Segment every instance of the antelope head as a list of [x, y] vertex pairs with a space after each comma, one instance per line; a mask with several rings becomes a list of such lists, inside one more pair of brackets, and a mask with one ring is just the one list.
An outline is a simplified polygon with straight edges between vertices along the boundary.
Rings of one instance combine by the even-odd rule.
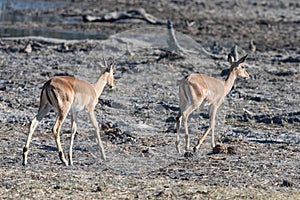
[[107, 81], [108, 87], [109, 85], [111, 89], [114, 89], [115, 85], [116, 86], [114, 78], [114, 74], [115, 68], [114, 63], [114, 59], [110, 57], [107, 62], [105, 58], [104, 59], [104, 63], [106, 68], [106, 72], [104, 73], [108, 73], [107, 76]]
[[241, 58], [237, 61], [236, 62], [234, 58], [230, 53], [228, 56], [228, 61], [229, 61], [231, 65], [230, 72], [234, 71], [236, 75], [240, 77], [247, 78], [249, 78], [249, 74], [246, 70], [244, 66], [247, 55], [248, 57], [247, 53], [244, 57]]

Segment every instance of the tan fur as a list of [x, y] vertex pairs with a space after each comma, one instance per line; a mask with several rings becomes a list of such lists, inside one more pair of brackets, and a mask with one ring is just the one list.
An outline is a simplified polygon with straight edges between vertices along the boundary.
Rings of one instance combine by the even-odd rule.
[[247, 56], [247, 55], [235, 62], [232, 56], [229, 54], [228, 59], [231, 65], [230, 69], [230, 73], [226, 81], [221, 81], [212, 77], [207, 76], [202, 74], [191, 74], [182, 79], [179, 86], [180, 110], [178, 115], [176, 129], [176, 147], [178, 152], [180, 153], [179, 140], [179, 135], [182, 119], [184, 123], [186, 146], [185, 144], [185, 149], [188, 154], [190, 154], [190, 140], [188, 130], [188, 126], [187, 121], [190, 114], [196, 109], [204, 102], [209, 103], [209, 111], [210, 123], [209, 127], [205, 132], [203, 136], [198, 140], [198, 144], [194, 147], [194, 151], [200, 148], [201, 145], [210, 131], [212, 131], [212, 140], [211, 144], [213, 148], [215, 146], [214, 135], [215, 118], [217, 110], [222, 103], [225, 97], [230, 91], [233, 85], [235, 80], [237, 76], [244, 77], [249, 77], [248, 72], [242, 67]]
[[58, 111], [57, 118], [52, 130], [58, 150], [61, 161], [66, 165], [69, 165], [64, 155], [60, 140], [60, 130], [63, 123], [69, 112], [71, 113], [71, 123], [72, 129], [69, 153], [69, 164], [73, 165], [72, 154], [72, 150], [74, 138], [77, 131], [77, 116], [79, 111], [86, 110], [95, 129], [95, 135], [97, 138], [102, 157], [105, 161], [105, 154], [101, 139], [100, 137], [98, 124], [94, 112], [95, 107], [98, 101], [98, 98], [101, 94], [106, 84], [107, 84], [113, 87], [115, 86], [113, 75], [114, 70], [112, 58], [111, 58], [108, 66], [105, 60], [107, 69], [104, 70], [100, 75], [97, 81], [93, 84], [88, 83], [87, 81], [67, 76], [54, 77], [45, 83], [42, 90], [40, 100], [40, 104], [38, 113], [31, 122], [28, 136], [26, 144], [23, 150], [23, 165], [27, 164], [28, 149], [30, 144], [33, 133], [38, 124], [47, 113], [53, 108]]

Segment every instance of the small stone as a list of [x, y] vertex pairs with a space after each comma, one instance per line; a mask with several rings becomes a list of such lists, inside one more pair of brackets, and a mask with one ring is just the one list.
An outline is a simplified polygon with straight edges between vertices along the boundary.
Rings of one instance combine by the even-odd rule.
[[220, 143], [216, 144], [216, 145], [213, 149], [213, 153], [216, 154], [223, 153], [227, 154], [228, 150], [227, 150], [226, 146]]
[[231, 146], [227, 147], [227, 153], [230, 154], [237, 154], [237, 151], [235, 147]]
[[283, 187], [293, 187], [294, 186], [294, 182], [293, 184], [292, 182], [287, 180], [283, 180], [282, 184], [280, 185]]
[[97, 186], [96, 191], [97, 192], [102, 192], [103, 190], [101, 186]]
[[29, 54], [30, 53], [32, 52], [32, 47], [30, 43], [28, 44], [27, 45], [24, 50], [24, 52]]
[[185, 152], [184, 156], [185, 158], [189, 158], [193, 157], [193, 153], [189, 151]]

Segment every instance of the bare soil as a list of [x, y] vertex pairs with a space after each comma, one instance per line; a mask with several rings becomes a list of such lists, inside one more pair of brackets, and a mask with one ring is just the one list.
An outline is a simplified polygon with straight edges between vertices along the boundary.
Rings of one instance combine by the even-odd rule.
[[[73, 23], [52, 22], [1, 22], [2, 26], [42, 28], [50, 30], [68, 30], [87, 33], [98, 32], [106, 36], [107, 40], [56, 40], [49, 38], [1, 38], [0, 43], [0, 116], [0, 171], [0, 199], [125, 199], [300, 199], [300, 104], [300, 5], [298, 1], [209, 1], [99, 1], [87, 0], [83, 1], [65, 1], [52, 7], [40, 9], [23, 9], [17, 10], [29, 16], [56, 16]], [[70, 75], [92, 82], [96, 80], [101, 70], [97, 63], [112, 55], [116, 59], [117, 69], [116, 75], [117, 88], [111, 91], [106, 87], [95, 110], [99, 124], [105, 124], [106, 129], [101, 132], [108, 160], [102, 162], [92, 127], [85, 113], [80, 114], [79, 129], [75, 141], [73, 152], [74, 166], [65, 167], [59, 160], [56, 146], [51, 131], [55, 118], [55, 113], [51, 112], [40, 124], [33, 136], [27, 167], [22, 166], [22, 150], [26, 140], [30, 121], [37, 112], [41, 87], [46, 80], [56, 75]], [[238, 45], [238, 51], [241, 56], [248, 53], [247, 68], [251, 76], [248, 80], [239, 79], [221, 107], [217, 116], [216, 133], [226, 150], [212, 152], [209, 136], [199, 151], [191, 158], [186, 158], [176, 152], [174, 130], [176, 117], [178, 110], [178, 81], [191, 72], [199, 72], [221, 79], [225, 79], [221, 72], [229, 67], [225, 58], [234, 45]], [[159, 59], [164, 52], [153, 46], [155, 37], [164, 40], [160, 31], [166, 28], [148, 24], [141, 20], [126, 20], [108, 23], [85, 23], [80, 18], [86, 14], [100, 16], [109, 12], [126, 10], [134, 8], [144, 8], [147, 12], [160, 19], [173, 21], [180, 43], [187, 49], [197, 43], [208, 51], [224, 57], [224, 59], [214, 59], [204, 53], [186, 55], [185, 59]], [[191, 139], [193, 146], [209, 124], [206, 106], [193, 113], [189, 120]], [[68, 151], [70, 132], [70, 119], [68, 118], [63, 126], [61, 139], [66, 155]], [[125, 33], [132, 30], [139, 38]], [[191, 44], [179, 39], [187, 36]], [[252, 40], [255, 45], [255, 49], [248, 47]], [[185, 136], [181, 133], [182, 149]]]

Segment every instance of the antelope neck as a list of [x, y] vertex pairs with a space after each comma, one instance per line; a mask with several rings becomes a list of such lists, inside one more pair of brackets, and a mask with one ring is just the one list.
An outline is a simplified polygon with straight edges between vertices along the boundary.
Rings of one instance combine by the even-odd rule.
[[237, 76], [233, 70], [232, 70], [228, 76], [224, 83], [225, 91], [226, 91], [226, 95], [230, 92], [234, 84], [235, 80]]
[[106, 70], [102, 72], [97, 81], [93, 84], [95, 91], [96, 92], [98, 97], [99, 97], [103, 90], [107, 82], [107, 75]]

